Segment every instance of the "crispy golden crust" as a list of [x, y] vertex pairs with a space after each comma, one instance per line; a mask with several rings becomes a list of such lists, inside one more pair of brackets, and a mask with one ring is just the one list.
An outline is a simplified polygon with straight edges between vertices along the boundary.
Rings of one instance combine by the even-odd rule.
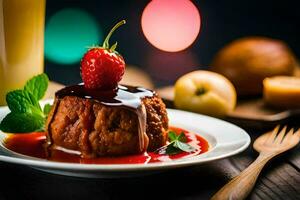
[[[82, 157], [113, 156], [139, 153], [138, 132], [138, 119], [136, 113], [128, 109], [120, 107], [107, 107], [95, 101], [72, 96], [67, 96], [60, 100], [55, 100], [55, 103], [47, 121], [46, 128], [48, 141], [52, 142], [51, 149], [59, 146], [64, 148], [81, 152]], [[148, 150], [152, 151], [166, 144], [167, 137], [168, 121], [165, 105], [158, 96], [144, 98], [142, 101], [146, 109], [147, 119], [146, 133], [149, 138], [149, 143]]]

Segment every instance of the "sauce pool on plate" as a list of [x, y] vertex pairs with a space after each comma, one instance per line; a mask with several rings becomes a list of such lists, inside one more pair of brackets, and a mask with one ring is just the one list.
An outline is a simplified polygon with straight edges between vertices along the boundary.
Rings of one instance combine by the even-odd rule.
[[5, 147], [10, 150], [17, 153], [37, 158], [60, 162], [74, 163], [91, 164], [144, 164], [156, 162], [164, 162], [182, 158], [185, 158], [198, 155], [208, 151], [209, 147], [208, 143], [205, 139], [200, 136], [180, 128], [171, 127], [170, 130], [175, 132], [179, 135], [182, 131], [186, 135], [187, 139], [187, 143], [194, 147], [196, 150], [190, 153], [186, 152], [182, 152], [174, 155], [163, 155], [153, 152], [145, 152], [141, 154], [113, 157], [84, 158], [81, 158], [80, 155], [72, 154], [59, 150], [51, 150], [50, 158], [47, 155], [46, 148], [45, 150], [46, 134], [43, 132], [36, 132], [25, 134], [17, 134], [11, 135], [6, 139], [5, 143]]

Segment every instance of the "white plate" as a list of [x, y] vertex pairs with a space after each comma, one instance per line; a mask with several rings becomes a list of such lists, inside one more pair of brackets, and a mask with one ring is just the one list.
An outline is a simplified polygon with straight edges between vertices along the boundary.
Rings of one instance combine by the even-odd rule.
[[[21, 155], [22, 154], [13, 153], [4, 147], [3, 143], [7, 135], [0, 131], [0, 161], [18, 164], [25, 165], [44, 171], [51, 173], [70, 176], [96, 178], [98, 177], [109, 178], [118, 178], [123, 177], [138, 176], [174, 168], [196, 165], [216, 160], [234, 155], [243, 151], [250, 145], [250, 137], [244, 130], [230, 123], [214, 118], [198, 114], [171, 109], [167, 109], [171, 127], [172, 126], [179, 127], [200, 135], [208, 141], [210, 145], [209, 151], [194, 157], [180, 159], [166, 162], [143, 164], [77, 164], [56, 162], [39, 159]], [[0, 121], [9, 111], [7, 107], [0, 107]], [[42, 103], [51, 102], [51, 100], [42, 102]]]

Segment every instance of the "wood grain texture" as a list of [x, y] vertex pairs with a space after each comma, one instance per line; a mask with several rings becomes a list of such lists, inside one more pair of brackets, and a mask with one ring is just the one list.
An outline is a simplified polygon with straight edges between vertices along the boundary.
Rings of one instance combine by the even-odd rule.
[[[262, 174], [258, 180], [255, 188], [251, 194], [250, 193], [249, 199], [257, 200], [274, 199], [285, 199], [283, 200], [292, 199], [300, 199], [300, 173], [291, 165], [285, 161], [285, 157], [280, 157], [280, 158], [270, 162], [267, 166], [262, 172]], [[231, 159], [232, 164], [236, 166], [241, 169], [245, 168], [247, 166], [251, 163], [252, 159], [248, 158], [242, 159]]]
[[246, 198], [253, 189], [256, 181], [262, 169], [268, 161], [268, 160], [272, 158], [271, 155], [267, 156], [260, 154], [260, 156], [244, 170], [237, 176], [235, 177], [218, 191], [212, 198], [212, 200], [225, 200], [230, 199], [235, 200], [246, 199]]
[[[299, 166], [300, 168], [299, 155], [300, 146], [298, 143], [297, 147], [270, 161], [263, 170], [254, 189], [248, 198], [252, 200], [279, 199], [287, 200], [292, 199], [300, 199], [299, 193], [300, 191], [300, 173]], [[258, 153], [254, 151], [252, 147], [241, 154], [228, 159], [232, 165], [239, 171], [243, 170], [253, 162]], [[260, 135], [260, 131], [249, 130], [251, 136], [252, 142]]]
[[212, 200], [228, 200], [226, 199], [239, 200], [246, 199], [254, 187], [257, 179], [263, 168], [272, 158], [276, 157], [282, 153], [287, 151], [299, 144], [300, 138], [300, 131], [288, 130], [286, 126], [279, 132], [279, 126], [277, 126], [272, 132], [268, 132], [262, 135], [255, 140], [253, 146], [256, 151], [259, 152], [259, 156], [245, 169], [237, 176], [224, 185], [212, 198]]
[[290, 164], [300, 173], [300, 152], [299, 154], [300, 150], [300, 145], [298, 145], [298, 147], [292, 150], [292, 152], [290, 156], [288, 157], [287, 162]]

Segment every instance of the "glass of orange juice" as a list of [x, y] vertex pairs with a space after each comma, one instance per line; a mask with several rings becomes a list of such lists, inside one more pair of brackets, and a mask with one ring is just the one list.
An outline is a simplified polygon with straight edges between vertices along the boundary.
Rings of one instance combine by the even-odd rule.
[[43, 64], [44, 62], [44, 32], [45, 8], [46, 0], [0, 0], [0, 105], [5, 105], [5, 97], [6, 93], [12, 90], [20, 88], [24, 85], [26, 81], [35, 75], [42, 73], [44, 68]]

